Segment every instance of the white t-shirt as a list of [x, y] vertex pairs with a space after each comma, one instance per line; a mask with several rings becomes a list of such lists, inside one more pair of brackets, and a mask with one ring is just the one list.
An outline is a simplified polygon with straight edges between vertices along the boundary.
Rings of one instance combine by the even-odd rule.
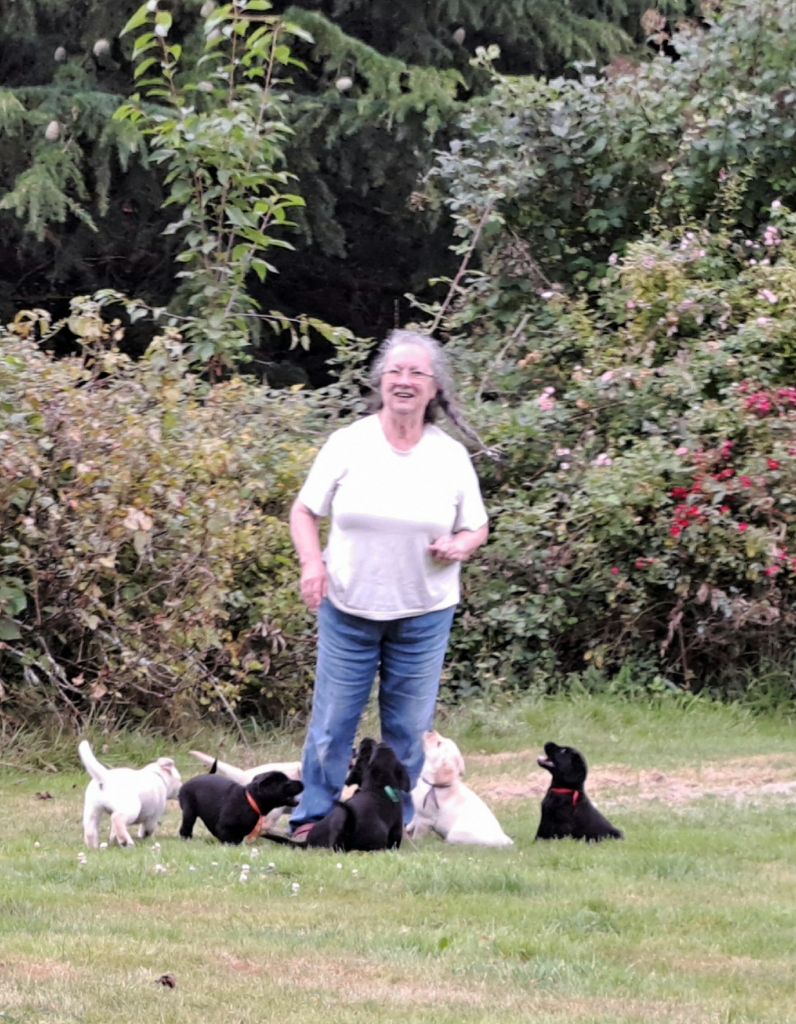
[[444, 563], [432, 558], [427, 548], [436, 539], [463, 529], [476, 530], [488, 521], [475, 472], [465, 447], [433, 424], [426, 424], [420, 442], [409, 452], [399, 452], [388, 443], [378, 415], [371, 415], [333, 433], [318, 453], [298, 498], [316, 516], [332, 518], [324, 556], [329, 582], [328, 598], [340, 610], [372, 620], [388, 620], [444, 609], [459, 602], [460, 562]]

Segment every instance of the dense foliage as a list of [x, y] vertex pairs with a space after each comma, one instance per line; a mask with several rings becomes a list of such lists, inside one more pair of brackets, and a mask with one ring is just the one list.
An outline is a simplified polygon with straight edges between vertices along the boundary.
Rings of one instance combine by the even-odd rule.
[[478, 348], [457, 344], [457, 361], [478, 401], [484, 428], [501, 458], [482, 467], [494, 521], [492, 538], [479, 565], [471, 572], [463, 621], [456, 642], [457, 675], [465, 687], [547, 687], [585, 673], [593, 681], [618, 674], [642, 687], [651, 683], [724, 693], [760, 686], [762, 669], [779, 665], [783, 692], [792, 694], [791, 652], [796, 633], [796, 498], [796, 347], [796, 219], [776, 203], [767, 227], [754, 237], [695, 229], [632, 244], [625, 257], [608, 264], [602, 301], [596, 311], [556, 290], [545, 291], [542, 306], [509, 339], [483, 337]]
[[[793, 170], [796, 2], [733, 0], [705, 30], [674, 36], [680, 60], [661, 57], [603, 78], [591, 72], [550, 82], [495, 73], [493, 52], [481, 50], [473, 74], [493, 83], [488, 98], [471, 97], [415, 206], [445, 207], [455, 223], [458, 267], [439, 302], [416, 305], [421, 324], [438, 332], [450, 346], [465, 408], [489, 447], [475, 456], [491, 515], [492, 539], [468, 568], [445, 681], [447, 695], [574, 686], [697, 690], [764, 701], [792, 701], [796, 571], [796, 180]], [[76, 300], [63, 324], [37, 307], [19, 315], [0, 338], [0, 716], [13, 721], [50, 712], [76, 720], [151, 717], [177, 725], [207, 710], [238, 718], [252, 710], [271, 718], [304, 709], [312, 675], [312, 621], [297, 599], [295, 562], [286, 528], [287, 510], [318, 442], [333, 426], [362, 410], [361, 369], [370, 343], [327, 330], [336, 352], [335, 382], [320, 389], [278, 391], [231, 374], [224, 380], [190, 369], [202, 340], [200, 315], [186, 303], [183, 336], [159, 314], [160, 334], [137, 363], [125, 355], [125, 327], [154, 314], [151, 305], [109, 291]], [[202, 96], [186, 107], [168, 77], [185, 53], [169, 34], [149, 31], [163, 11], [154, 3], [139, 11], [139, 55], [159, 55], [140, 75], [145, 88], [165, 91], [159, 110], [134, 100], [115, 124], [145, 126], [148, 148], [168, 170], [158, 185], [182, 209], [187, 298], [200, 292], [216, 312], [212, 355], [227, 371], [240, 350], [250, 286], [273, 232], [290, 226], [256, 219], [267, 208], [302, 210], [290, 185], [284, 97], [275, 98], [260, 164], [247, 163], [248, 98], [262, 95], [262, 80], [241, 79], [230, 122], [188, 60], [185, 81]], [[455, 62], [404, 91], [401, 61], [356, 47], [319, 20], [306, 41], [315, 10], [297, 14], [294, 45], [313, 47], [340, 107], [340, 125], [362, 119], [357, 131], [402, 131], [457, 104]], [[260, 0], [262, 49], [250, 67], [294, 62]], [[333, 61], [336, 46], [357, 50], [369, 90]], [[203, 34], [208, 70], [231, 71], [213, 48], [211, 10]], [[48, 354], [68, 330], [79, 354], [59, 361]], [[212, 136], [220, 124], [231, 142], [222, 154]], [[208, 213], [227, 240], [216, 252]], [[437, 98], [413, 108], [414, 87]], [[385, 239], [370, 227], [369, 245], [384, 248]], [[257, 196], [246, 210], [248, 172]], [[325, 107], [314, 124], [326, 132]]]
[[[497, 42], [502, 48], [501, 67], [508, 71], [559, 73], [574, 59], [605, 61], [640, 38], [641, 0], [582, 1], [552, 4], [528, 0], [496, 5], [485, 0], [392, 3], [357, 0], [307, 0], [292, 6], [277, 0], [269, 8], [309, 34], [304, 40], [282, 36], [302, 61], [269, 97], [275, 123], [288, 123], [294, 134], [277, 140], [287, 160], [266, 159], [267, 168], [299, 176], [285, 193], [303, 196], [307, 208], [293, 211], [301, 234], [292, 236], [297, 252], [280, 252], [266, 283], [249, 274], [248, 293], [266, 310], [278, 308], [293, 316], [306, 313], [375, 337], [407, 315], [406, 291], [423, 292], [429, 277], [447, 270], [448, 227], [432, 210], [421, 213], [411, 197], [454, 118], [473, 94], [488, 88], [488, 76], [468, 63], [477, 45]], [[165, 204], [170, 191], [131, 120], [112, 120], [113, 111], [134, 93], [138, 33], [119, 34], [139, 6], [137, 0], [70, 2], [63, 0], [0, 0], [0, 157], [5, 193], [0, 199], [0, 314], [6, 320], [22, 307], [45, 306], [61, 316], [71, 296], [109, 287], [135, 294], [156, 306], [170, 305], [178, 283], [180, 239], [161, 234], [178, 212]], [[159, 27], [183, 78], [207, 85], [207, 33], [233, 14], [263, 16], [262, 4], [219, 5], [212, 0], [161, 0]], [[253, 339], [258, 365], [273, 379], [288, 345], [265, 330]], [[211, 114], [229, 122], [230, 115], [220, 93], [189, 93], [207, 127]], [[313, 376], [321, 376], [329, 347], [319, 344], [303, 361]], [[139, 325], [123, 341], [128, 351], [140, 351], [152, 333]], [[148, 116], [161, 114], [151, 97], [141, 105]], [[681, 10], [681, 0], [667, 0], [664, 10]], [[262, 140], [271, 149], [277, 141], [272, 133]], [[228, 38], [215, 36], [219, 50]]]
[[232, 714], [241, 703], [275, 718], [302, 709], [313, 661], [308, 620], [299, 601], [285, 513], [310, 462], [319, 418], [314, 397], [274, 392], [237, 379], [211, 387], [190, 372], [182, 341], [167, 330], [136, 364], [119, 352], [120, 324], [102, 319], [100, 306], [84, 299], [75, 300], [68, 327], [83, 341], [83, 356], [54, 360], [35, 343], [38, 334], [57, 329], [41, 311], [21, 315], [4, 335], [0, 361], [0, 699], [11, 717], [32, 719], [48, 710], [71, 719], [141, 717], [177, 724], [207, 708]]

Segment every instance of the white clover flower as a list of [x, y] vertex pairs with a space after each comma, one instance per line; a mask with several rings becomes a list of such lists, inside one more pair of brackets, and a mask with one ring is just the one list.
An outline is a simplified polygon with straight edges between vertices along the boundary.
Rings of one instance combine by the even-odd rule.
[[344, 93], [350, 90], [353, 85], [353, 79], [349, 76], [340, 76], [335, 82], [335, 86], [339, 92]]
[[67, 58], [67, 52], [64, 46], [58, 46], [54, 52], [53, 57], [55, 61], [59, 63], [64, 62]]
[[48, 124], [45, 130], [45, 137], [47, 141], [54, 142], [60, 138], [62, 125], [56, 120], [51, 120]]

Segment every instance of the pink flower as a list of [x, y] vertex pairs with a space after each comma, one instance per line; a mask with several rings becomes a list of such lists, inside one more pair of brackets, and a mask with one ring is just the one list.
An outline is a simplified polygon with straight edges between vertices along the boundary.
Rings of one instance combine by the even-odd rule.
[[615, 576], [619, 575], [620, 571], [619, 567], [613, 566], [610, 570], [611, 574]]
[[671, 490], [671, 495], [674, 499], [678, 500], [682, 500], [688, 497], [690, 492], [688, 488], [682, 487], [676, 487]]
[[752, 480], [747, 476], [742, 476], [739, 478], [742, 488], [747, 489], [752, 488], [753, 484]]
[[776, 304], [778, 301], [778, 296], [769, 289], [761, 289], [758, 293], [758, 297], [763, 299], [771, 304]]
[[771, 577], [775, 576], [779, 573], [780, 569], [778, 566], [771, 566], [765, 569], [765, 576]]
[[550, 394], [543, 394], [537, 398], [537, 406], [544, 412], [551, 412], [555, 407], [555, 400]]
[[738, 528], [739, 532], [746, 532], [749, 528], [749, 524], [744, 522], [738, 524]]
[[761, 391], [754, 394], [747, 398], [745, 402], [745, 407], [748, 411], [752, 412], [761, 417], [765, 416], [772, 412], [773, 408], [770, 396], [765, 392]]
[[684, 446], [676, 448], [675, 453], [676, 455], [682, 457], [689, 453], [689, 449]]
[[777, 460], [769, 458], [767, 461], [768, 468], [773, 471], [780, 469], [780, 462]]
[[674, 538], [679, 538], [682, 532], [682, 527], [677, 525], [673, 525], [670, 529], [670, 535]]

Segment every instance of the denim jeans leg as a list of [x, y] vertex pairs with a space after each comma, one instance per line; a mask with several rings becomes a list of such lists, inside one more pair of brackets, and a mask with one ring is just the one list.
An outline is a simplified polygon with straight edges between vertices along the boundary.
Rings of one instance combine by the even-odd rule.
[[[379, 705], [383, 740], [391, 745], [407, 769], [412, 788], [418, 780], [423, 762], [422, 733], [433, 726], [440, 680], [455, 607], [445, 609], [386, 623], [380, 668]], [[411, 798], [408, 794], [404, 798], [404, 820], [408, 824], [414, 814]]]
[[345, 781], [357, 728], [371, 691], [378, 667], [381, 636], [384, 625], [339, 611], [327, 600], [322, 603], [318, 615], [318, 650], [312, 711], [302, 757], [302, 779], [305, 788], [291, 817], [291, 827], [324, 817], [339, 797]]

